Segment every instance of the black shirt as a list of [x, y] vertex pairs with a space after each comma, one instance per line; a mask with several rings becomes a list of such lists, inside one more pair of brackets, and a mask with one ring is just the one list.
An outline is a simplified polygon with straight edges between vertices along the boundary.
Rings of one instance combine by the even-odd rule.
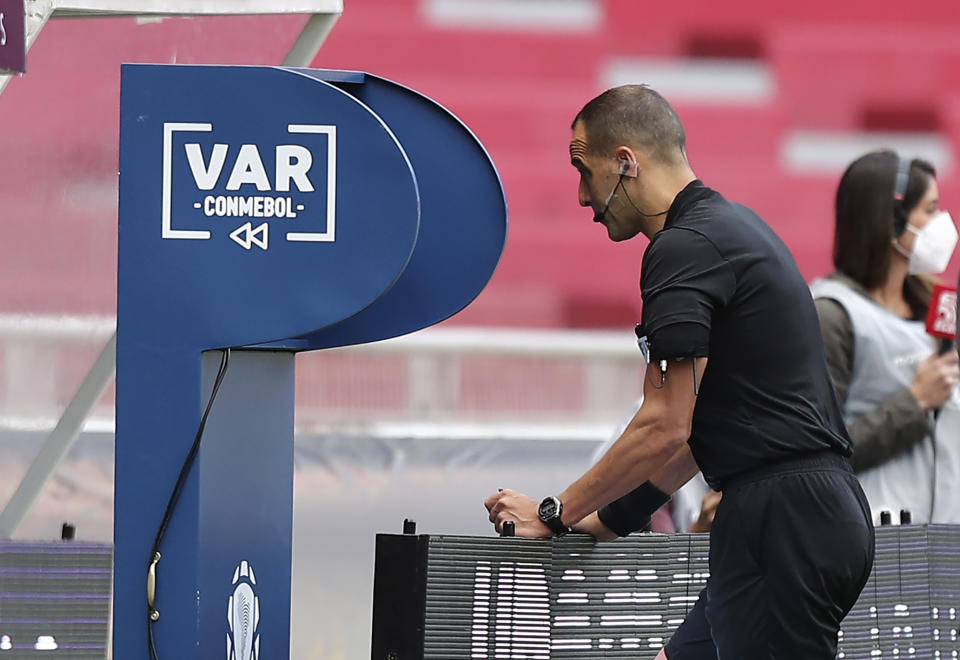
[[670, 207], [663, 230], [656, 234], [644, 254], [641, 279], [643, 302], [641, 332], [649, 338], [651, 360], [701, 356], [710, 357], [694, 411], [690, 447], [710, 487], [721, 490], [725, 481], [733, 475], [808, 452], [831, 449], [849, 457], [852, 448], [827, 370], [817, 314], [810, 292], [790, 252], [773, 230], [749, 208], [731, 202], [696, 180], [679, 193]]

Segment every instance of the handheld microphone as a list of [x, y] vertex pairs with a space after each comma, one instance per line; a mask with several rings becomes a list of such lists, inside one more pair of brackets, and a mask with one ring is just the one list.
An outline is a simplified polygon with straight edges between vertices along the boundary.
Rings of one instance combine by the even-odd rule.
[[932, 293], [926, 320], [926, 330], [931, 336], [939, 338], [939, 355], [944, 354], [953, 348], [956, 338], [957, 288], [940, 285], [936, 285]]

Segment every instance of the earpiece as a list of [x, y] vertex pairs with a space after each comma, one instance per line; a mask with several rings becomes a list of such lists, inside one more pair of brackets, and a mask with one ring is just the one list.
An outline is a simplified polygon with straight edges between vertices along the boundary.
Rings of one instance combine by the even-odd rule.
[[903, 203], [908, 184], [911, 165], [911, 159], [898, 156], [898, 160], [897, 171], [895, 175], [893, 195], [893, 214], [894, 220], [893, 233], [896, 238], [902, 235], [906, 228], [907, 222], [907, 214], [904, 208]]
[[619, 172], [618, 172], [621, 177], [624, 176], [636, 177], [636, 165], [632, 163], [626, 159], [620, 159], [619, 162], [620, 163]]

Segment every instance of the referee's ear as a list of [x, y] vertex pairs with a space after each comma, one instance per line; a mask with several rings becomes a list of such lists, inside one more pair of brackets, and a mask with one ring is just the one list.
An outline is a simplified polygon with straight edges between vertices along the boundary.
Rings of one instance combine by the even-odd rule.
[[616, 156], [619, 168], [618, 173], [622, 177], [637, 178], [639, 169], [637, 154], [629, 147], [625, 145], [621, 145], [616, 150]]

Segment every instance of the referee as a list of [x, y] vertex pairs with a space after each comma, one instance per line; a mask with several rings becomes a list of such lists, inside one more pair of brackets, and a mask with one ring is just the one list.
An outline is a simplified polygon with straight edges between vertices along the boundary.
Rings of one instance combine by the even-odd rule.
[[642, 322], [636, 331], [647, 360], [643, 406], [604, 457], [564, 491], [541, 502], [507, 489], [492, 495], [484, 502], [497, 529], [510, 519], [518, 536], [543, 537], [575, 530], [606, 538], [634, 532], [680, 486], [700, 470], [713, 489], [724, 492], [711, 530], [710, 577], [699, 599], [658, 659], [834, 659], [840, 622], [855, 602], [872, 569], [875, 538], [868, 506], [846, 458], [853, 452], [826, 368], [817, 315], [809, 290], [786, 246], [754, 211], [729, 201], [697, 180], [687, 160], [685, 131], [676, 112], [662, 96], [646, 86], [630, 85], [610, 89], [588, 103], [573, 120], [570, 159], [580, 174], [579, 199], [615, 242], [642, 234], [650, 238], [641, 269]]

